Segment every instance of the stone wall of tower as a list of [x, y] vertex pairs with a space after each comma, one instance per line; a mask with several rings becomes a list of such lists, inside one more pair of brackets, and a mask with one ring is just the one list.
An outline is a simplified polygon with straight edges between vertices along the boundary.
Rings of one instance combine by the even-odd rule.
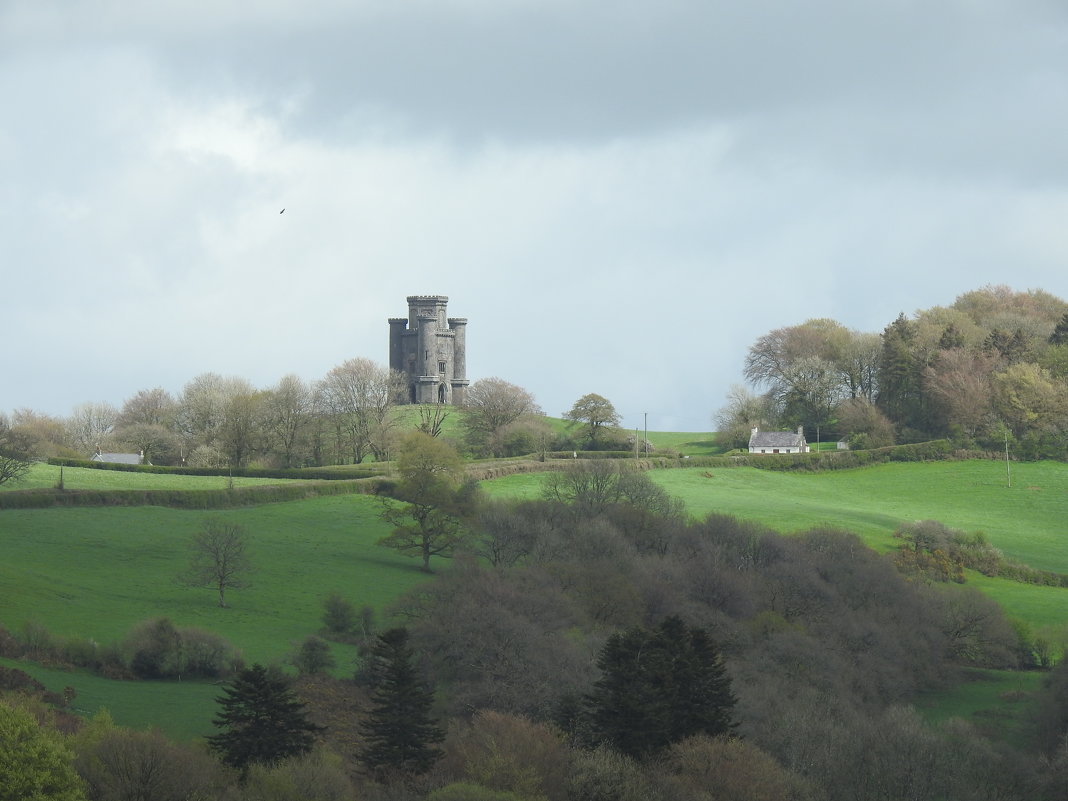
[[467, 318], [448, 318], [449, 329], [453, 332], [453, 370], [451, 383], [452, 401], [453, 405], [463, 405], [466, 387], [470, 384], [466, 376], [466, 334]]
[[408, 297], [408, 318], [389, 318], [390, 332], [389, 354], [390, 367], [405, 374], [408, 388], [405, 396], [410, 403], [462, 403], [464, 390], [469, 383], [466, 377], [466, 318], [447, 318], [447, 297], [434, 295]]

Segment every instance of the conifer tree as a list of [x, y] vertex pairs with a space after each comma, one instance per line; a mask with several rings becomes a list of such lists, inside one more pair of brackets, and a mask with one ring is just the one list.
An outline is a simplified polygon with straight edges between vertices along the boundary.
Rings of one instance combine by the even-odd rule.
[[224, 730], [207, 738], [211, 750], [217, 753], [223, 762], [246, 773], [253, 763], [273, 765], [291, 756], [303, 755], [312, 749], [315, 734], [322, 729], [307, 720], [303, 704], [296, 698], [284, 677], [273, 676], [261, 665], [255, 664], [239, 673], [233, 682], [217, 700], [222, 710], [213, 721], [214, 725]]
[[1068, 344], [1068, 313], [1065, 313], [1055, 327], [1048, 340], [1049, 344], [1057, 345]]
[[444, 739], [444, 733], [430, 718], [434, 692], [421, 681], [413, 664], [413, 651], [408, 645], [408, 631], [403, 628], [395, 628], [380, 634], [371, 654], [370, 674], [374, 686], [371, 697], [373, 707], [361, 730], [366, 742], [358, 757], [370, 773], [379, 775], [400, 774], [416, 775], [426, 772], [442, 755], [435, 745]]
[[653, 632], [637, 626], [609, 638], [598, 660], [602, 675], [586, 700], [590, 726], [595, 735], [626, 755], [641, 758], [654, 754], [671, 744], [696, 734], [721, 735], [733, 732], [732, 710], [736, 700], [730, 688], [730, 681], [715, 646], [705, 631], [688, 627], [677, 617], [669, 617]]

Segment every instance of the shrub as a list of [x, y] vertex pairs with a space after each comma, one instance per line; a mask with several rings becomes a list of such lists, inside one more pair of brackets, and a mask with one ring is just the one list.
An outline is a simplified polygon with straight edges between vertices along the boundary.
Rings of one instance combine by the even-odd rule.
[[335, 662], [328, 643], [319, 637], [311, 635], [300, 644], [291, 658], [291, 662], [302, 676], [321, 673], [333, 667]]
[[129, 668], [136, 676], [147, 679], [170, 678], [183, 676], [213, 678], [225, 675], [232, 667], [235, 656], [232, 646], [222, 637], [198, 628], [176, 628], [168, 618], [157, 618], [137, 624], [126, 638], [123, 648]]
[[181, 668], [183, 673], [193, 676], [208, 677], [219, 677], [228, 673], [233, 652], [232, 646], [222, 637], [214, 633], [197, 628], [184, 628], [179, 630], [182, 650]]
[[356, 613], [353, 604], [338, 593], [333, 591], [323, 602], [324, 610], [322, 618], [323, 623], [328, 632], [335, 635], [346, 635], [352, 632], [356, 622]]

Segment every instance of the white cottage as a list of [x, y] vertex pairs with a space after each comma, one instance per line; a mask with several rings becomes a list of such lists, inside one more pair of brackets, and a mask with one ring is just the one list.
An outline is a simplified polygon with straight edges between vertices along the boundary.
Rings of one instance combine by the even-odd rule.
[[804, 436], [803, 426], [799, 426], [796, 432], [773, 431], [769, 432], [762, 432], [756, 427], [752, 428], [749, 443], [749, 454], [809, 453], [810, 449]]

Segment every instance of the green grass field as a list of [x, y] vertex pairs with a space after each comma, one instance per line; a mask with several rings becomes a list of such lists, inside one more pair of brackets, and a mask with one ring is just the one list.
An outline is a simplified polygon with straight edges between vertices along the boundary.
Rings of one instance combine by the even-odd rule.
[[77, 689], [70, 710], [89, 719], [102, 710], [107, 710], [117, 724], [139, 730], [157, 728], [178, 741], [190, 741], [215, 732], [211, 721], [217, 710], [215, 698], [222, 695], [222, 685], [216, 682], [130, 681], [116, 681], [102, 678], [82, 671], [72, 672], [48, 668], [8, 659], [0, 659], [0, 664], [29, 672], [49, 690], [60, 694], [68, 685]]
[[[982, 531], [1009, 556], [1037, 568], [1068, 573], [1068, 464], [1049, 462], [1013, 464], [1013, 487], [1006, 487], [1004, 464], [978, 460], [962, 462], [892, 463], [867, 468], [816, 473], [766, 471], [753, 468], [687, 468], [650, 471], [649, 476], [671, 494], [682, 499], [696, 519], [715, 511], [760, 521], [783, 533], [793, 533], [819, 526], [831, 526], [856, 532], [878, 551], [893, 547], [892, 531], [902, 522], [931, 518], [970, 532]], [[487, 491], [495, 495], [537, 498], [545, 474], [523, 474], [486, 482]]]
[[[338, 590], [357, 607], [367, 604], [381, 610], [402, 592], [425, 579], [414, 561], [375, 544], [386, 532], [375, 498], [355, 494], [209, 513], [152, 507], [7, 510], [0, 512], [0, 623], [15, 631], [31, 620], [57, 636], [119, 641], [138, 621], [166, 615], [178, 626], [199, 626], [228, 638], [250, 662], [282, 660], [297, 641], [319, 629], [324, 596]], [[655, 470], [649, 475], [669, 492], [683, 499], [696, 518], [714, 511], [756, 520], [787, 533], [824, 525], [855, 531], [877, 550], [893, 547], [892, 533], [901, 521], [931, 518], [968, 531], [982, 531], [1009, 556], [1036, 567], [1068, 573], [1068, 550], [1061, 542], [1068, 510], [1068, 465], [1057, 463], [1013, 464], [1012, 486], [1007, 488], [1003, 463], [978, 461], [882, 465], [864, 469], [818, 473], [782, 473], [744, 468]], [[27, 669], [52, 689], [73, 685], [78, 693], [75, 707], [88, 714], [107, 706], [119, 724], [142, 727], [157, 723], [171, 736], [185, 739], [205, 733], [219, 689], [211, 684], [158, 682], [110, 682], [93, 676], [31, 667]], [[184, 588], [174, 580], [188, 562], [187, 539], [211, 513], [239, 523], [250, 531], [255, 568], [251, 588], [229, 592], [230, 609], [218, 608], [213, 590]], [[1026, 621], [1040, 634], [1061, 645], [1068, 641], [1068, 590], [1027, 585], [970, 574], [968, 581], [1001, 602], [1010, 616]], [[64, 469], [65, 484], [90, 488], [214, 488], [227, 479]], [[538, 497], [544, 475], [524, 474], [483, 483], [488, 494], [497, 496]], [[687, 434], [657, 447], [714, 447], [713, 442]], [[32, 478], [40, 486], [54, 486], [59, 468], [37, 466]], [[946, 703], [929, 709], [932, 719], [965, 702], [950, 694]], [[349, 672], [353, 649], [338, 649], [339, 674]], [[261, 479], [235, 479], [234, 484], [271, 483]], [[979, 693], [980, 681], [967, 689]]]
[[969, 670], [965, 681], [950, 689], [926, 695], [917, 700], [916, 708], [931, 723], [942, 723], [951, 718], [966, 720], [994, 739], [1000, 739], [1021, 748], [1027, 746], [1028, 723], [1035, 711], [1034, 695], [1041, 687], [1046, 677], [1046, 673], [1035, 671]]
[[[1068, 465], [1052, 462], [1012, 464], [1012, 486], [1008, 488], [1004, 463], [977, 460], [961, 462], [894, 463], [859, 469], [816, 473], [786, 473], [747, 468], [687, 468], [650, 471], [649, 476], [671, 494], [682, 499], [696, 519], [715, 511], [755, 520], [783, 533], [795, 533], [823, 525], [855, 532], [872, 548], [884, 552], [894, 547], [893, 531], [903, 522], [930, 518], [969, 532], [981, 531], [1008, 556], [1036, 568], [1068, 573]], [[1068, 645], [1068, 589], [1033, 586], [973, 574], [968, 580], [1001, 603], [1011, 617], [1022, 619], [1051, 639]], [[523, 474], [483, 483], [490, 495], [537, 498], [545, 474]]]
[[[379, 518], [376, 498], [350, 495], [232, 510], [213, 514], [246, 526], [251, 538], [250, 552], [255, 568], [249, 588], [227, 593], [230, 608], [219, 608], [214, 590], [184, 587], [175, 580], [188, 563], [187, 541], [209, 513], [151, 507], [6, 510], [0, 515], [0, 623], [16, 632], [29, 620], [42, 625], [56, 637], [93, 639], [100, 643], [119, 642], [136, 622], [166, 616], [179, 626], [196, 626], [226, 637], [250, 663], [283, 660], [297, 642], [321, 629], [322, 599], [335, 590], [358, 608], [366, 604], [380, 611], [403, 591], [426, 579], [416, 561], [375, 544], [388, 530]], [[77, 688], [80, 708], [108, 707], [119, 724], [138, 726], [155, 721], [171, 736], [191, 736], [211, 713], [216, 692], [190, 682], [111, 682], [78, 672], [58, 680]], [[338, 675], [351, 674], [354, 648], [334, 646]], [[51, 680], [34, 666], [26, 669], [48, 685]]]
[[[370, 496], [350, 495], [214, 512], [174, 510], [159, 507], [5, 510], [0, 521], [0, 621], [13, 629], [30, 620], [38, 621], [55, 635], [89, 637], [103, 643], [121, 638], [136, 621], [165, 615], [178, 625], [195, 625], [217, 632], [241, 648], [249, 660], [276, 660], [289, 651], [291, 642], [319, 629], [322, 598], [336, 589], [357, 606], [365, 604], [381, 608], [405, 589], [424, 578], [415, 561], [375, 544], [388, 531], [379, 519], [377, 501]], [[188, 541], [206, 517], [213, 514], [246, 527], [255, 571], [250, 577], [253, 586], [228, 593], [229, 608], [220, 608], [213, 590], [184, 587], [175, 580], [189, 561]]]
[[[62, 469], [64, 489], [121, 490], [139, 489], [148, 490], [213, 490], [228, 489], [231, 479], [227, 476], [187, 476], [170, 474], [133, 472], [88, 468], [63, 467], [35, 462], [27, 476], [17, 482], [8, 482], [0, 485], [0, 491], [49, 488], [57, 487]], [[233, 487], [286, 483], [286, 480], [278, 479], [233, 477]]]

